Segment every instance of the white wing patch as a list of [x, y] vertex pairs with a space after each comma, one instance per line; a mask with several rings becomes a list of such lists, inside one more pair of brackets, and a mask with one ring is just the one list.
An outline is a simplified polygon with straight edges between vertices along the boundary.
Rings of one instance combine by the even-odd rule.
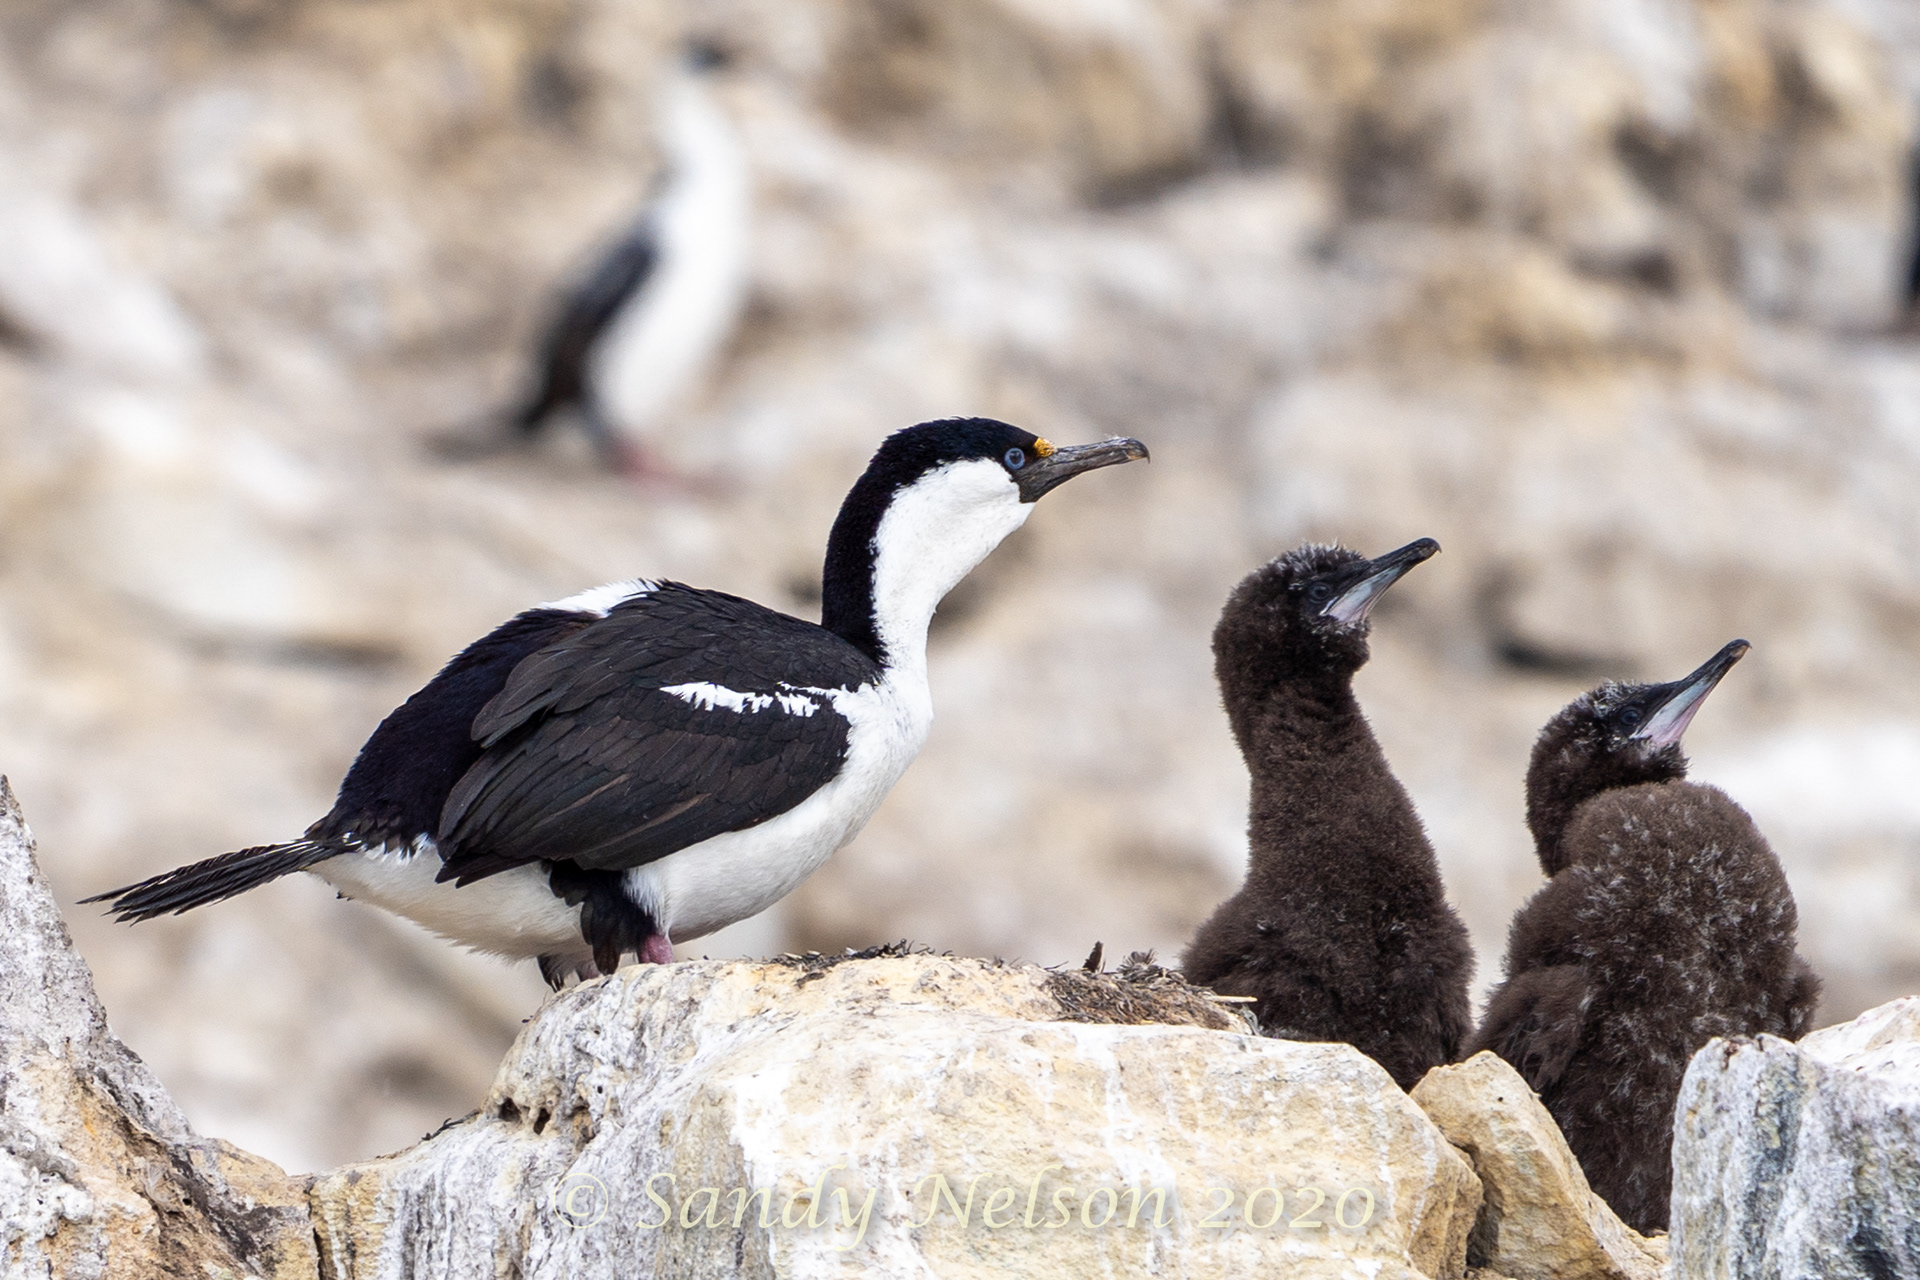
[[661, 688], [661, 692], [677, 697], [702, 710], [722, 708], [738, 713], [755, 713], [776, 705], [787, 714], [809, 717], [819, 710], [819, 703], [802, 693], [758, 694], [738, 691], [709, 682], [696, 682]]
[[536, 609], [591, 613], [605, 618], [613, 608], [625, 601], [649, 594], [658, 589], [657, 581], [637, 578], [601, 585], [562, 599], [536, 605]]

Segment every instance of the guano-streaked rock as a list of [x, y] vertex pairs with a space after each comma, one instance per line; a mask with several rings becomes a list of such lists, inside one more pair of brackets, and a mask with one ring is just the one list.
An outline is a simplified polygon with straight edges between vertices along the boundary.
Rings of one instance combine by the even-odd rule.
[[1675, 1133], [1672, 1253], [1675, 1280], [1783, 1280], [1812, 1275], [1827, 1280], [1882, 1280], [1920, 1276], [1920, 997], [1905, 997], [1791, 1043], [1770, 1036], [1709, 1042], [1693, 1059], [1679, 1093]]
[[270, 1164], [225, 1143], [196, 1136], [152, 1073], [113, 1034], [35, 861], [32, 839], [4, 777], [0, 775], [0, 1099], [0, 1276], [136, 1280], [159, 1276], [256, 1277], [265, 1280], [302, 1280], [315, 1274], [315, 1252], [303, 1185]]
[[1290, 1276], [1459, 1277], [1480, 1190], [1467, 1164], [1377, 1066], [1347, 1046], [1287, 1043], [1221, 1030], [1238, 1023], [1170, 978], [1131, 997], [1122, 980], [923, 955], [897, 955], [821, 966], [706, 962], [630, 970], [558, 995], [515, 1045], [482, 1112], [404, 1154], [327, 1174], [314, 1189], [324, 1260], [342, 1280], [432, 1276], [590, 1277], [641, 1274], [705, 1277], [1004, 1274], [1245, 1276], [1284, 1268]]

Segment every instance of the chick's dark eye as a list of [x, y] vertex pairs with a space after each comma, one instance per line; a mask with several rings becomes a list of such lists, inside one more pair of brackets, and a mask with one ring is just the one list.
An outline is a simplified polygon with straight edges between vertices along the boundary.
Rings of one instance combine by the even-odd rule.
[[1018, 447], [1012, 447], [1003, 456], [1003, 462], [1009, 470], [1018, 470], [1024, 465], [1026, 458], [1024, 451]]
[[1626, 728], [1636, 727], [1641, 721], [1642, 713], [1638, 707], [1628, 707], [1621, 712], [1618, 717], [1619, 723]]
[[1324, 582], [1315, 582], [1308, 587], [1307, 594], [1308, 600], [1315, 603], [1325, 602], [1332, 594], [1332, 589], [1330, 585]]

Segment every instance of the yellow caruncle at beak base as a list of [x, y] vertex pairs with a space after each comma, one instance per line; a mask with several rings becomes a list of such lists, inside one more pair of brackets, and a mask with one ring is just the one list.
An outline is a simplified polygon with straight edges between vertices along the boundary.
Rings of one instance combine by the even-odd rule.
[[1044, 438], [1036, 438], [1033, 447], [1033, 451], [1038, 458], [1047, 458], [1056, 452], [1056, 448], [1051, 442]]

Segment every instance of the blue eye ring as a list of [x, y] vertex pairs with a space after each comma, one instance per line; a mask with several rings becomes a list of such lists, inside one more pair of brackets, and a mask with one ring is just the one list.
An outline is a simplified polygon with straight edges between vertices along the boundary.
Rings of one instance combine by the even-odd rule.
[[1016, 446], [1007, 450], [1003, 457], [1003, 463], [1010, 471], [1016, 471], [1023, 467], [1026, 461], [1025, 451]]

